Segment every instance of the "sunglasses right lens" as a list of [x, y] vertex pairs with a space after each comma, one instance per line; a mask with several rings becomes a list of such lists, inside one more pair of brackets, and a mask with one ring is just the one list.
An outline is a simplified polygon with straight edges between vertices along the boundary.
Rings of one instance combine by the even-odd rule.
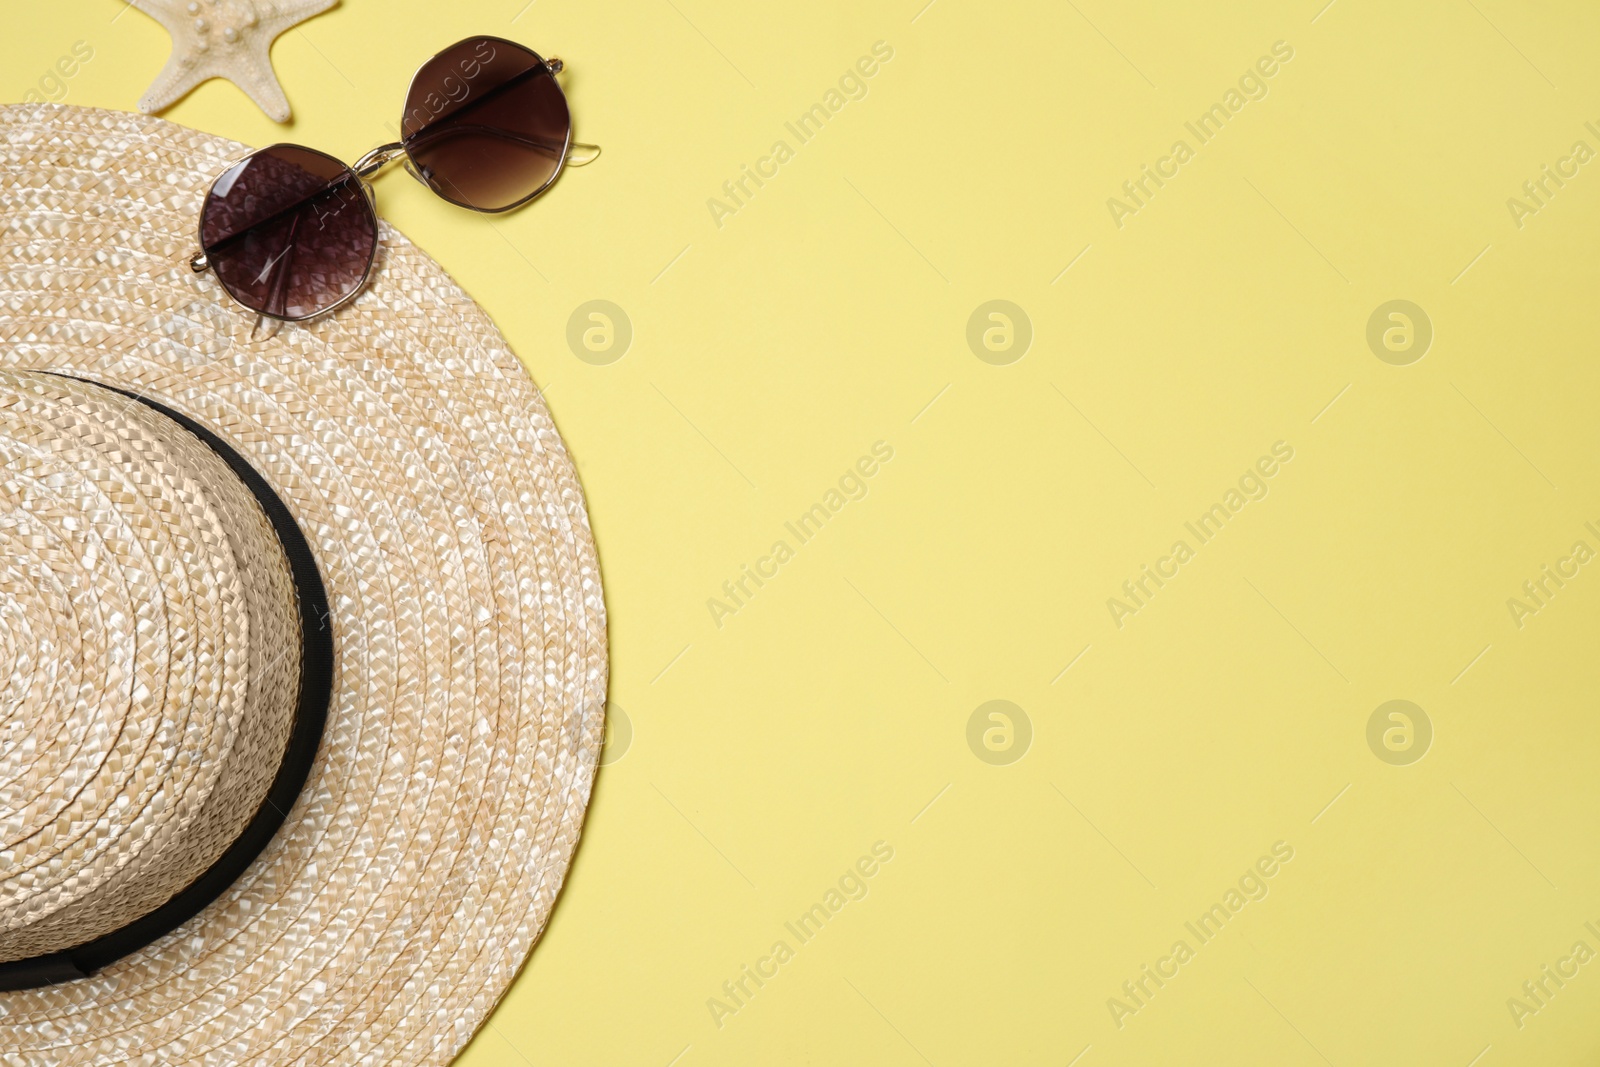
[[245, 307], [275, 319], [300, 320], [319, 314], [353, 295], [366, 278], [377, 247], [377, 220], [360, 179], [338, 159], [300, 146], [280, 144], [255, 152], [224, 172], [213, 184], [201, 211], [201, 244], [211, 269], [228, 293]]
[[502, 211], [521, 203], [548, 186], [561, 167], [570, 137], [570, 116], [564, 95], [545, 62], [529, 49], [501, 39], [484, 37], [462, 41], [429, 60], [418, 72], [409, 91], [402, 126], [402, 140], [418, 175], [440, 196], [459, 205], [482, 211]]

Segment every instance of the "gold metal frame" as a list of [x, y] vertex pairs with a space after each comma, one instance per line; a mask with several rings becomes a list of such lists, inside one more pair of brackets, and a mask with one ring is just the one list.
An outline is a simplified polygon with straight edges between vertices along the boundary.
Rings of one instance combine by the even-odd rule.
[[[593, 161], [601, 153], [598, 146], [573, 141], [570, 106], [566, 137], [555, 167], [548, 179], [530, 194], [504, 207], [482, 208], [463, 203], [439, 192], [417, 170], [404, 139], [378, 146], [365, 154], [352, 165], [341, 164], [366, 194], [366, 206], [373, 219], [375, 234], [378, 228], [375, 192], [370, 180], [392, 162], [405, 158], [407, 171], [435, 195], [453, 205], [483, 214], [499, 214], [518, 209], [540, 196], [552, 186], [569, 165], [581, 166]], [[301, 317], [280, 316], [250, 308], [237, 298], [218, 277], [218, 284], [232, 301], [257, 315], [257, 327], [264, 318], [283, 322], [308, 322], [330, 313], [354, 299], [367, 285], [377, 261], [376, 243], [363, 276], [351, 292], [333, 304], [310, 315]], [[543, 58], [525, 46], [499, 37], [484, 35], [464, 40], [489, 40], [530, 54], [549, 76], [565, 103], [565, 94], [555, 76], [566, 68], [560, 57]], [[251, 152], [230, 162], [212, 183], [211, 189], [229, 172], [259, 153], [282, 147], [290, 147], [313, 152], [338, 162], [337, 158], [306, 146], [280, 142]], [[212, 270], [204, 247], [203, 232], [204, 208], [196, 241], [201, 249], [188, 260], [190, 269], [197, 274]], [[421, 63], [408, 83], [407, 100], [422, 70], [437, 57], [465, 42], [457, 42]]]

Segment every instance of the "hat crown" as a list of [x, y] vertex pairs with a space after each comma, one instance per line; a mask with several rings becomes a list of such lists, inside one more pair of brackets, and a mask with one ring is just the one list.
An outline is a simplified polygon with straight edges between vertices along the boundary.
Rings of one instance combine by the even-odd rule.
[[83, 945], [159, 908], [202, 874], [236, 839], [266, 798], [293, 725], [301, 671], [300, 616], [288, 560], [259, 502], [216, 451], [150, 405], [98, 385], [45, 373], [0, 370], [0, 964]]

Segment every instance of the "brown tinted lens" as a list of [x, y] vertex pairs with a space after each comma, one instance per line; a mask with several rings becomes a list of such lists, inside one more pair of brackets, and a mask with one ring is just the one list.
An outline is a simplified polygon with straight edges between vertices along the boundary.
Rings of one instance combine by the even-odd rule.
[[416, 170], [437, 194], [455, 203], [482, 211], [498, 211], [512, 207], [544, 188], [560, 169], [569, 140], [570, 118], [564, 94], [542, 59], [522, 46], [496, 38], [473, 38], [446, 49], [423, 66], [412, 83], [402, 124], [402, 140]]
[[343, 163], [320, 152], [294, 145], [277, 145], [258, 151], [228, 169], [213, 185], [202, 210], [201, 243], [209, 264], [224, 288], [245, 307], [273, 317], [292, 320], [314, 316], [352, 295], [365, 279], [377, 245], [376, 219], [362, 182]]

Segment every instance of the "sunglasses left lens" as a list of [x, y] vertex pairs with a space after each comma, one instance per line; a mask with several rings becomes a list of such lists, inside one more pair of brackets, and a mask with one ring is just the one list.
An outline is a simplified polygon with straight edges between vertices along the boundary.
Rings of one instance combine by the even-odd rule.
[[433, 57], [418, 71], [409, 90], [402, 125], [402, 141], [416, 173], [442, 198], [478, 211], [495, 212], [515, 207], [543, 190], [554, 180], [565, 160], [570, 142], [571, 124], [567, 101], [547, 62], [527, 48], [499, 38], [482, 37], [465, 40]]
[[245, 307], [276, 319], [299, 320], [319, 314], [353, 295], [365, 280], [377, 247], [377, 220], [362, 183], [348, 167], [333, 157], [301, 146], [276, 145], [256, 152], [229, 168], [214, 182], [201, 211], [201, 244], [211, 269], [228, 293]]

